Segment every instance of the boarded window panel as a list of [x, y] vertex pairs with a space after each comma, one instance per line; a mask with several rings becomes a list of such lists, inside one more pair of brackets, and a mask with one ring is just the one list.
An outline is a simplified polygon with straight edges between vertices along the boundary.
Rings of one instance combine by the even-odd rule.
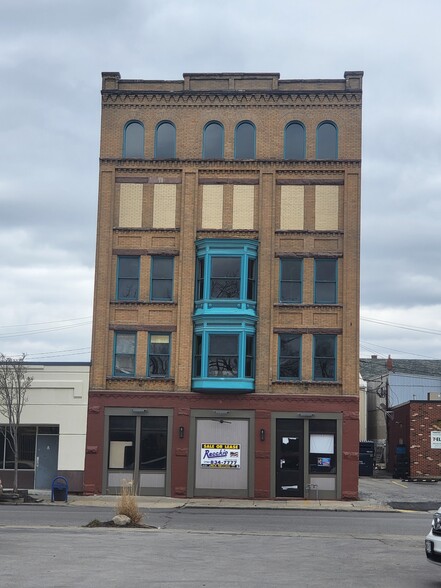
[[202, 215], [202, 228], [207, 229], [221, 229], [223, 226], [223, 185], [204, 185], [203, 188]]
[[255, 190], [254, 186], [240, 185], [235, 185], [233, 191], [233, 229], [254, 229], [254, 198]]
[[338, 230], [338, 198], [339, 186], [325, 186], [316, 186], [315, 195], [315, 226], [316, 230]]
[[304, 186], [290, 185], [285, 186], [281, 186], [281, 207], [280, 230], [303, 230], [304, 226]]
[[119, 227], [128, 227], [133, 228], [142, 226], [142, 210], [143, 188], [143, 184], [137, 184], [125, 183], [120, 185], [120, 204]]
[[176, 185], [172, 184], [156, 184], [154, 187], [153, 224], [153, 228], [176, 228]]

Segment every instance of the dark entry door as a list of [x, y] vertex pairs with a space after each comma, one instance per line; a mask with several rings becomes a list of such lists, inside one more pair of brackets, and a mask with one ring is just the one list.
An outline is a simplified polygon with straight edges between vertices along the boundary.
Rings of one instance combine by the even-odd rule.
[[281, 497], [304, 497], [304, 425], [303, 420], [293, 419], [278, 419], [276, 426], [276, 496]]
[[37, 441], [35, 483], [35, 489], [50, 489], [54, 478], [57, 474], [58, 462], [58, 450], [59, 440], [58, 435], [37, 435]]

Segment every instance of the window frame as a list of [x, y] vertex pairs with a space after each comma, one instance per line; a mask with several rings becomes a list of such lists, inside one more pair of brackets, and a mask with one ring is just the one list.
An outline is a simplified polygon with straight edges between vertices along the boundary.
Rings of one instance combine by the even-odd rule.
[[[304, 267], [303, 258], [281, 257], [279, 260], [279, 303], [284, 304], [302, 304], [303, 298], [303, 277]], [[299, 279], [289, 279], [283, 278], [283, 266], [289, 262], [298, 262], [300, 266], [300, 275]], [[283, 298], [282, 292], [284, 284], [299, 284], [299, 296], [298, 300], [295, 299]]]
[[[136, 377], [136, 366], [137, 344], [137, 331], [114, 331], [113, 353], [112, 376], [118, 378], [132, 378]], [[129, 335], [133, 336], [134, 340], [134, 349], [133, 354], [123, 353], [117, 353], [118, 343], [118, 337], [123, 335], [127, 336]], [[120, 355], [125, 355], [133, 357], [133, 371], [127, 374], [117, 373], [117, 357]]]
[[[300, 381], [302, 377], [302, 335], [294, 333], [280, 333], [278, 336], [278, 354], [277, 375], [277, 379], [283, 381]], [[285, 358], [298, 359], [298, 376], [282, 376], [281, 371], [282, 357]], [[281, 355], [282, 347], [282, 339], [286, 337], [295, 338], [299, 341], [299, 349], [298, 356], [292, 355]]]
[[[256, 127], [252, 121], [248, 120], [243, 120], [236, 124], [234, 135], [234, 159], [240, 161], [256, 160]], [[245, 125], [250, 125], [253, 130], [253, 134], [252, 157], [238, 157], [237, 153], [238, 141], [238, 132], [241, 126]]]
[[[284, 159], [289, 161], [304, 160], [306, 159], [306, 129], [304, 124], [300, 121], [296, 120], [292, 120], [285, 125], [284, 132]], [[301, 148], [302, 152], [302, 156], [299, 158], [292, 158], [287, 156], [288, 147], [287, 134], [289, 127], [293, 126], [299, 126], [302, 130], [303, 134], [302, 135], [302, 144]]]
[[[225, 133], [223, 124], [216, 120], [211, 120], [205, 124], [203, 130], [202, 153], [202, 159], [207, 160], [224, 160]], [[221, 141], [220, 145], [221, 149], [220, 148], [221, 153], [220, 157], [215, 157], [207, 156], [206, 151], [206, 134], [207, 130], [211, 125], [216, 126], [220, 128], [221, 134], [220, 141]]]
[[[123, 133], [123, 146], [122, 155], [124, 159], [145, 159], [145, 129], [144, 124], [140, 121], [136, 119], [133, 119], [126, 122], [124, 126]], [[137, 156], [133, 155], [127, 155], [127, 130], [130, 126], [135, 124], [140, 126], [142, 130], [142, 150], [141, 154]]]
[[[205, 312], [223, 307], [235, 307], [239, 306], [255, 313], [257, 301], [258, 267], [258, 245], [257, 241], [237, 239], [203, 239], [196, 242], [195, 300], [196, 312], [203, 308]], [[211, 298], [212, 264], [214, 258], [240, 258], [239, 298]], [[252, 280], [249, 275], [250, 262], [254, 270]], [[247, 298], [250, 292], [254, 298]], [[201, 268], [203, 272], [202, 277], [200, 273]]]
[[[149, 332], [148, 341], [147, 368], [147, 377], [154, 379], [169, 379], [170, 377], [171, 348], [172, 342], [172, 336], [171, 332], [157, 332], [153, 331]], [[167, 356], [167, 368], [165, 373], [159, 374], [153, 374], [151, 368], [150, 364], [151, 358], [158, 356]], [[156, 337], [154, 336], [168, 337], [168, 349], [167, 353], [152, 353], [152, 337]]]
[[[158, 122], [155, 128], [154, 153], [154, 159], [161, 160], [165, 160], [176, 159], [176, 126], [172, 121], [168, 120], [162, 120]], [[173, 144], [172, 155], [164, 157], [162, 154], [158, 154], [159, 147], [158, 144], [159, 143], [158, 139], [160, 128], [165, 125], [170, 125], [174, 130]]]
[[[241, 323], [215, 327], [197, 325], [194, 330], [192, 358], [192, 389], [196, 390], [219, 389], [247, 392], [254, 390], [256, 358], [256, 336], [254, 326], [248, 326], [244, 328]], [[237, 336], [237, 354], [233, 356], [237, 358], [237, 376], [211, 376], [209, 362], [211, 336]], [[252, 349], [252, 355], [251, 364], [252, 368], [251, 375], [248, 369], [248, 363], [250, 362], [249, 345]], [[196, 353], [200, 343], [200, 354]]]
[[[166, 255], [151, 255], [150, 270], [150, 298], [149, 298], [151, 302], [173, 302], [174, 298], [174, 256]], [[170, 277], [166, 278], [159, 278], [154, 276], [155, 266], [155, 260], [163, 259], [171, 260], [171, 273]], [[164, 282], [170, 282], [171, 296], [163, 298], [154, 296], [154, 283], [159, 281]]]
[[[336, 381], [337, 373], [337, 335], [333, 334], [327, 334], [323, 333], [321, 334], [317, 334], [313, 336], [313, 350], [312, 373], [312, 381]], [[332, 370], [333, 374], [329, 377], [316, 375], [317, 369], [316, 370], [317, 364], [321, 360], [319, 359], [332, 361]], [[330, 342], [332, 342], [332, 355], [325, 355], [317, 356], [317, 347], [319, 342], [325, 338], [329, 338]]]
[[[131, 302], [139, 301], [140, 272], [140, 256], [130, 255], [117, 255], [117, 264], [116, 287], [116, 291], [115, 295], [118, 302], [122, 302], [126, 301]], [[121, 260], [128, 259], [137, 260], [138, 265], [136, 278], [129, 276], [121, 276]], [[128, 280], [130, 279], [136, 281], [136, 296], [130, 297], [125, 297], [121, 296], [120, 291], [120, 284], [122, 280]]]
[[[314, 304], [325, 305], [333, 305], [338, 304], [338, 258], [314, 258]], [[334, 280], [318, 280], [317, 275], [317, 267], [318, 263], [323, 262], [331, 262], [331, 260], [334, 264]], [[320, 299], [318, 297], [318, 284], [334, 284], [334, 293], [332, 301]]]
[[[339, 135], [338, 128], [337, 124], [333, 121], [329, 120], [325, 120], [320, 122], [317, 126], [316, 131], [316, 160], [328, 160], [333, 161], [338, 160], [339, 152], [338, 145], [339, 147]], [[329, 125], [333, 127], [335, 132], [334, 141], [334, 152], [332, 157], [327, 156], [323, 157], [320, 152], [321, 146], [321, 141], [319, 137], [320, 129], [326, 125]]]

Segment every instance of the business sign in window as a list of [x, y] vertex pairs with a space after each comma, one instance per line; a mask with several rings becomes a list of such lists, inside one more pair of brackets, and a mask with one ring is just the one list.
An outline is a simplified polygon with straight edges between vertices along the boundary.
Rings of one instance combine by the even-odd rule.
[[434, 449], [441, 449], [441, 431], [431, 431], [431, 448]]
[[201, 467], [206, 468], [223, 468], [227, 469], [232, 468], [240, 468], [240, 444], [201, 443]]

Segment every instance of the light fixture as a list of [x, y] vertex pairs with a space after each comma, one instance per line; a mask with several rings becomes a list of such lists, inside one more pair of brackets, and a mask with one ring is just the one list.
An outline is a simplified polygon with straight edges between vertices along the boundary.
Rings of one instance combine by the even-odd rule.
[[182, 439], [184, 438], [184, 428], [183, 426], [179, 426], [179, 438]]
[[261, 428], [260, 431], [260, 439], [262, 442], [265, 441], [265, 429]]

